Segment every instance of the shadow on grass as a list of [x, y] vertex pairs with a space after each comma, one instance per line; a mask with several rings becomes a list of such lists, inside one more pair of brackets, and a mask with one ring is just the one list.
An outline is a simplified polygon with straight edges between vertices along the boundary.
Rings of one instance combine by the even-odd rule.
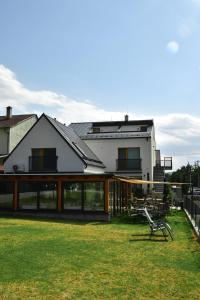
[[1, 212], [0, 215], [0, 219], [5, 218], [3, 219], [8, 219], [12, 218], [14, 220], [23, 220], [39, 222], [43, 223], [44, 222], [48, 223], [49, 222], [60, 224], [84, 225], [90, 224], [95, 226], [100, 225], [107, 225], [111, 224], [120, 225], [124, 224], [125, 225], [129, 224], [131, 225], [142, 224], [146, 224], [147, 220], [143, 217], [140, 216], [132, 217], [125, 215], [123, 215], [115, 217], [111, 217], [111, 221], [102, 220], [98, 220], [98, 216], [102, 215], [95, 212], [93, 213], [82, 213], [77, 212], [62, 214], [58, 215], [57, 213], [44, 213], [44, 215], [40, 214], [36, 212], [22, 212], [18, 211], [20, 212]]
[[129, 242], [142, 242], [146, 241], [151, 242], [160, 242], [158, 243], [168, 242], [168, 240], [166, 239], [160, 240], [152, 239], [148, 238], [150, 239], [146, 238], [147, 239], [144, 238], [142, 239], [130, 239]]
[[[132, 234], [130, 235], [134, 238], [130, 239], [129, 238], [129, 242], [137, 242], [141, 241], [141, 242], [145, 241], [154, 242], [166, 242], [167, 240], [166, 238], [169, 236], [165, 235], [159, 235], [159, 234], [151, 236], [151, 235], [147, 233], [145, 234]], [[162, 239], [155, 239], [157, 238], [164, 238]]]
[[[17, 215], [11, 214], [3, 215], [4, 214], [0, 215], [0, 219], [7, 219], [20, 220], [37, 222], [44, 223], [49, 223], [49, 222], [58, 224], [62, 224], [81, 225], [85, 225], [94, 223], [94, 221], [81, 220], [60, 218], [52, 215], [52, 216], [49, 217], [45, 216], [40, 216], [34, 215], [36, 216], [28, 215]], [[105, 222], [102, 221], [98, 221], [101, 225], [105, 223]], [[0, 224], [0, 226], [3, 225], [4, 227], [4, 224]], [[11, 224], [15, 226], [17, 225], [15, 224]]]

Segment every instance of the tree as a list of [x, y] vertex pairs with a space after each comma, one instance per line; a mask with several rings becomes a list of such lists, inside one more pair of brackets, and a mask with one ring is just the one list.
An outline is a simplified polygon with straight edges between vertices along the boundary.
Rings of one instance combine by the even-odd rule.
[[198, 163], [196, 162], [195, 161], [194, 165], [189, 164], [189, 163], [185, 166], [183, 166], [174, 172], [170, 174], [168, 174], [168, 180], [171, 182], [177, 182], [188, 183], [188, 185], [184, 185], [182, 186], [182, 190], [184, 194], [187, 193], [190, 185], [191, 184], [194, 186], [199, 186], [200, 184], [200, 168]]

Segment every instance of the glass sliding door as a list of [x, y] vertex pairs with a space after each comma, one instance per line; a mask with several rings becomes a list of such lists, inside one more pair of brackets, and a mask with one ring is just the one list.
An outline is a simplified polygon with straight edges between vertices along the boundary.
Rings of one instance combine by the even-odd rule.
[[57, 208], [57, 187], [56, 183], [52, 182], [41, 182], [39, 186], [39, 191], [38, 195], [39, 199], [39, 209], [45, 209], [50, 210], [48, 209], [56, 210]]
[[19, 185], [19, 209], [32, 210], [56, 210], [57, 208], [57, 184], [54, 182], [20, 182]]
[[128, 148], [127, 151], [127, 159], [131, 159], [129, 160], [134, 159], [139, 159], [140, 157], [140, 148]]
[[19, 209], [32, 210], [37, 210], [38, 208], [38, 186], [36, 182], [20, 182], [19, 185]]
[[49, 171], [55, 172], [57, 169], [57, 163], [56, 148], [32, 148], [32, 156], [29, 157], [29, 167], [30, 171], [37, 172], [51, 172]]
[[140, 149], [139, 147], [134, 147], [136, 148], [118, 148], [118, 152], [117, 169], [120, 170], [140, 170], [141, 168]]
[[84, 210], [87, 211], [104, 211], [104, 188], [104, 183], [102, 182], [85, 182], [84, 185]]
[[14, 184], [11, 182], [1, 182], [0, 185], [0, 209], [12, 209], [13, 207], [13, 190]]
[[63, 209], [66, 210], [68, 209], [73, 210], [81, 210], [83, 205], [82, 201], [83, 197], [82, 198], [83, 191], [82, 193], [83, 188], [81, 187], [83, 187], [82, 183], [74, 182], [67, 182], [63, 184]]

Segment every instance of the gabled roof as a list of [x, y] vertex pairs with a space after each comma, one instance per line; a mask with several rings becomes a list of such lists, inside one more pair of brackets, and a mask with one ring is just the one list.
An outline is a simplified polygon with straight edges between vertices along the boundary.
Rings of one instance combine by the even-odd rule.
[[105, 167], [98, 157], [96, 156], [83, 140], [81, 140], [79, 136], [75, 133], [73, 129], [68, 126], [64, 125], [55, 119], [52, 118], [44, 114], [43, 115], [53, 126], [62, 137], [65, 140], [81, 159], [87, 165], [95, 166], [105, 168]]
[[37, 118], [37, 115], [35, 114], [26, 114], [24, 115], [12, 115], [12, 117], [10, 118], [5, 117], [7, 116], [0, 116], [0, 128], [10, 128], [15, 126], [21, 122], [34, 116]]
[[87, 165], [94, 166], [102, 168], [106, 168], [105, 167], [98, 157], [93, 153], [91, 149], [87, 146], [85, 142], [81, 140], [79, 136], [73, 131], [73, 129], [65, 125], [64, 125], [55, 119], [52, 118], [43, 113], [40, 117], [29, 130], [22, 139], [11, 152], [6, 158], [4, 161], [5, 162], [20, 144], [26, 137], [29, 133], [36, 125], [39, 122], [42, 117], [45, 117], [47, 121], [51, 124], [58, 133], [72, 149], [84, 163], [87, 167]]

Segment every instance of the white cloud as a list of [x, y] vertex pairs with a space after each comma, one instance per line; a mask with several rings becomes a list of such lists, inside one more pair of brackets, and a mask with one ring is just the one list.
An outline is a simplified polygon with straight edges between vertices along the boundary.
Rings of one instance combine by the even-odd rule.
[[101, 120], [102, 118], [105, 120], [109, 120], [112, 118], [118, 119], [122, 119], [125, 113], [126, 112], [118, 112], [106, 111], [102, 108], [98, 107], [88, 100], [80, 101], [73, 99], [61, 94], [46, 90], [36, 91], [30, 90], [24, 87], [17, 79], [14, 73], [3, 65], [0, 65], [0, 102], [2, 106], [10, 105], [14, 107], [17, 111], [26, 112], [29, 106], [35, 106], [35, 110], [39, 111], [38, 104], [41, 108], [41, 113], [44, 109], [48, 113], [53, 112], [61, 121], [65, 121], [65, 123], [69, 123], [73, 121], [85, 121], [89, 119], [94, 120]]
[[[39, 114], [44, 112], [56, 118], [62, 122], [68, 124], [71, 122], [91, 121], [100, 120], [123, 120], [124, 116], [126, 112], [116, 111], [109, 111], [102, 108], [87, 100], [83, 101], [79, 101], [57, 93], [47, 90], [33, 91], [23, 86], [23, 84], [18, 81], [14, 73], [3, 65], [0, 65], [0, 91], [1, 115], [5, 113], [5, 107], [9, 105], [13, 106], [14, 110], [14, 113], [31, 113], [33, 112]], [[129, 112], [130, 118], [139, 119], [154, 118], [156, 129], [157, 148], [160, 149], [162, 154], [168, 156], [173, 156], [174, 166], [176, 168], [190, 161], [191, 163], [200, 158], [200, 118], [187, 114], [171, 114], [159, 116], [150, 116], [133, 114]]]
[[178, 42], [174, 41], [170, 41], [167, 45], [167, 49], [170, 53], [175, 54], [178, 52], [180, 47]]

